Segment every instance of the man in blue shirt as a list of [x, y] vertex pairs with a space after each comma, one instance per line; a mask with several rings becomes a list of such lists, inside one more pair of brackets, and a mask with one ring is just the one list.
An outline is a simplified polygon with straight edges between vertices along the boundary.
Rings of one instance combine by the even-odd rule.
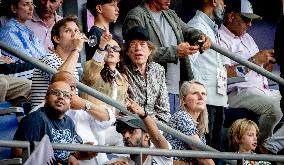
[[[71, 118], [65, 115], [65, 112], [70, 109], [71, 101], [71, 88], [66, 82], [60, 81], [51, 84], [48, 89], [47, 94], [45, 98], [45, 105], [40, 109], [34, 112], [22, 119], [16, 132], [13, 140], [32, 141], [40, 141], [46, 133], [48, 135], [52, 143], [81, 143], [81, 138], [77, 134], [75, 130], [75, 126]], [[63, 150], [55, 150], [54, 155], [57, 162], [63, 164], [67, 164], [67, 162], [77, 162], [77, 160], [69, 151]], [[16, 147], [13, 152], [14, 156], [18, 157], [22, 155], [22, 149]]]

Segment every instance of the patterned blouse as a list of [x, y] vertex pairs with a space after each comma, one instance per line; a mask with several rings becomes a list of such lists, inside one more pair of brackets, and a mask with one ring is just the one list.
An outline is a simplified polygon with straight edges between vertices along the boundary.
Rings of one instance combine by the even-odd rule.
[[150, 62], [147, 66], [146, 71], [146, 80], [136, 67], [131, 65], [127, 67], [126, 72], [127, 70], [127, 76], [129, 83], [128, 93], [130, 98], [134, 99], [142, 108], [143, 106], [150, 116], [155, 117], [162, 121], [166, 122], [170, 119], [169, 101], [167, 89], [165, 81], [165, 73], [164, 68], [160, 65], [154, 62]]
[[[171, 117], [168, 125], [172, 128], [178, 130], [182, 133], [189, 136], [195, 135], [200, 133], [199, 132], [197, 128], [197, 126], [192, 117], [188, 112], [181, 110], [180, 110], [175, 113]], [[169, 141], [172, 146], [172, 149], [179, 150], [191, 150], [191, 148], [185, 143], [180, 140], [175, 138], [170, 134], [165, 134], [166, 139]], [[191, 162], [192, 160], [191, 158], [181, 157], [174, 157], [174, 160], [180, 160], [188, 162]], [[206, 144], [205, 136], [203, 135], [199, 135], [200, 138], [202, 143]]]

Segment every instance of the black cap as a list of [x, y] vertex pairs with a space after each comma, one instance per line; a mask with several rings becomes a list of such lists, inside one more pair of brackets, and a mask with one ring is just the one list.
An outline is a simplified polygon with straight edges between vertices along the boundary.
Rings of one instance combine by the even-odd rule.
[[226, 8], [225, 7], [226, 13], [232, 12], [236, 13], [240, 13], [243, 16], [253, 20], [254, 19], [261, 19], [261, 16], [257, 15], [253, 13], [253, 9], [251, 4], [249, 0], [225, 0]]
[[145, 132], [147, 132], [144, 124], [142, 121], [134, 117], [127, 115], [125, 116], [124, 116], [117, 118], [116, 127], [116, 131], [119, 133], [121, 133], [123, 130], [124, 129], [128, 127], [132, 128], [141, 129]]
[[128, 31], [125, 37], [125, 42], [129, 43], [130, 42], [133, 40], [137, 39], [139, 40], [148, 41], [150, 40], [148, 31], [143, 27], [141, 26], [136, 26], [134, 27], [129, 30]]

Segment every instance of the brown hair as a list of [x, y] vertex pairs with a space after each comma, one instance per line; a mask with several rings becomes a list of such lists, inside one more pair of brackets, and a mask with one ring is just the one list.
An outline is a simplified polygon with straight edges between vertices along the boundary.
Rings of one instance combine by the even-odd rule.
[[87, 8], [95, 18], [97, 15], [96, 6], [98, 5], [102, 5], [114, 2], [118, 2], [121, 0], [87, 0], [87, 5], [86, 3]]
[[56, 48], [58, 44], [54, 41], [53, 37], [56, 36], [58, 36], [59, 38], [60, 34], [60, 29], [61, 27], [66, 25], [67, 22], [73, 22], [79, 27], [80, 31], [81, 29], [77, 16], [71, 15], [72, 16], [68, 16], [62, 19], [57, 22], [56, 22], [51, 31], [51, 36], [52, 42], [54, 46], [54, 48]]
[[257, 125], [254, 121], [243, 118], [244, 119], [239, 119], [234, 122], [231, 126], [229, 130], [229, 142], [230, 150], [234, 152], [239, 150], [239, 147], [240, 141], [243, 135], [249, 130], [253, 127], [255, 127], [257, 135], [259, 134], [259, 129]]

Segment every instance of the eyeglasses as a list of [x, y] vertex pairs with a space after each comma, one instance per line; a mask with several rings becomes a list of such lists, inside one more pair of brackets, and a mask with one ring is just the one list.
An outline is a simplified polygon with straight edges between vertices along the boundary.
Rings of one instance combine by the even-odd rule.
[[114, 52], [120, 52], [121, 50], [121, 48], [120, 47], [115, 45], [113, 46], [112, 46], [108, 44], [105, 46], [105, 50], [109, 51], [112, 50]]
[[54, 95], [59, 97], [62, 93], [63, 95], [63, 97], [66, 98], [71, 99], [72, 95], [70, 92], [61, 90], [59, 89], [51, 89], [48, 94]]

